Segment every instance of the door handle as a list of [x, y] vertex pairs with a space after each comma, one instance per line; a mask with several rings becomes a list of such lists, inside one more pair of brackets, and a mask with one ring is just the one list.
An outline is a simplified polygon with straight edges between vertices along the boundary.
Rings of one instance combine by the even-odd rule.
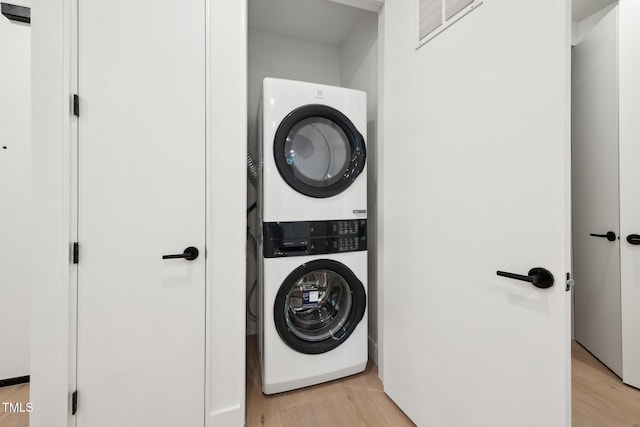
[[608, 241], [612, 242], [616, 240], [616, 236], [615, 232], [611, 231], [609, 231], [605, 234], [601, 234], [591, 233], [589, 234], [590, 236], [606, 238]]
[[199, 250], [195, 247], [187, 247], [184, 251], [184, 252], [180, 254], [164, 255], [163, 254], [162, 259], [174, 259], [183, 258], [186, 260], [190, 261], [194, 260], [198, 257], [199, 253]]
[[528, 282], [537, 287], [542, 289], [551, 287], [554, 283], [554, 278], [551, 272], [546, 269], [540, 267], [536, 267], [529, 270], [528, 275], [522, 275], [506, 272], [501, 271], [497, 271], [497, 275], [500, 276]]
[[633, 245], [640, 245], [640, 235], [636, 234], [631, 234], [626, 237], [627, 242]]

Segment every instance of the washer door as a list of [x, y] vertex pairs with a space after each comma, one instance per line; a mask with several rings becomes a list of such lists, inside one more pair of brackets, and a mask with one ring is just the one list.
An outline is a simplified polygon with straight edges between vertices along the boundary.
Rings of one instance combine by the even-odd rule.
[[366, 158], [365, 140], [348, 118], [338, 110], [324, 105], [307, 105], [294, 110], [282, 121], [276, 133], [274, 143], [274, 155], [277, 168], [283, 179], [295, 190], [310, 197], [322, 198], [334, 196], [347, 189], [363, 170]]
[[280, 336], [287, 345], [298, 352], [309, 354], [317, 354], [327, 352], [337, 347], [347, 339], [364, 316], [366, 305], [366, 294], [363, 284], [348, 267], [336, 261], [324, 259], [310, 262], [302, 265], [289, 274], [278, 291], [274, 306], [274, 319], [276, 328]]

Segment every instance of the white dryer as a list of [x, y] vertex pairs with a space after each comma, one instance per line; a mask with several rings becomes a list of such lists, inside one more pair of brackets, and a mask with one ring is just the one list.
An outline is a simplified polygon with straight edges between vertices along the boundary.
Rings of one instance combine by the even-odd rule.
[[366, 94], [361, 91], [319, 84], [270, 78], [266, 78], [263, 82], [261, 109], [258, 120], [261, 133], [259, 148], [262, 165], [262, 180], [259, 184], [262, 201], [261, 212], [263, 221], [297, 221], [366, 218], [367, 200], [366, 155]]
[[368, 360], [366, 219], [358, 220], [265, 223], [265, 242], [261, 248], [263, 256], [260, 270], [259, 345], [263, 392], [268, 395], [324, 382], [361, 372], [365, 369]]

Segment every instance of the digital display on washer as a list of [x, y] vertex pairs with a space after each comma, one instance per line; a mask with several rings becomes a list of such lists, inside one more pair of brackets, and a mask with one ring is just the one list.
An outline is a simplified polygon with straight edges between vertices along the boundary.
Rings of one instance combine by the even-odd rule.
[[264, 243], [263, 254], [266, 258], [336, 253], [345, 252], [362, 251], [367, 249], [367, 219], [357, 219], [355, 220], [309, 221], [295, 222], [269, 222], [263, 224], [263, 239]]

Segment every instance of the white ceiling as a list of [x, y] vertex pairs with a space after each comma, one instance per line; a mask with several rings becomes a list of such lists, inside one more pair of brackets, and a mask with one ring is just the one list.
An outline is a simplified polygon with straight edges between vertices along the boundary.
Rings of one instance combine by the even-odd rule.
[[362, 15], [370, 12], [325, 0], [248, 0], [248, 21], [249, 29], [339, 47], [350, 33], [358, 20]]
[[573, 0], [572, 5], [572, 19], [575, 21], [580, 21], [592, 14], [603, 8], [612, 4], [617, 3], [617, 0]]

